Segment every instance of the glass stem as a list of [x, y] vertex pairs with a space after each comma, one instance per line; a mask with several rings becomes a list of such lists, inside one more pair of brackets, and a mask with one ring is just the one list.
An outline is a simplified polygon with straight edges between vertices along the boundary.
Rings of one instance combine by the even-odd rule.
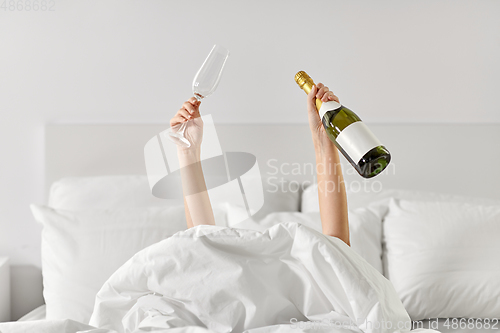
[[[180, 134], [183, 138], [184, 136], [185, 138], [184, 133], [187, 127], [189, 120], [181, 124], [180, 129], [179, 127], [178, 134]], [[202, 102], [201, 101], [203, 97], [199, 94], [195, 93], [194, 96], [197, 100], [198, 102]]]
[[177, 133], [180, 134], [181, 137], [185, 137], [184, 134], [185, 130], [187, 126], [188, 121], [187, 121], [183, 123], [182, 123]]

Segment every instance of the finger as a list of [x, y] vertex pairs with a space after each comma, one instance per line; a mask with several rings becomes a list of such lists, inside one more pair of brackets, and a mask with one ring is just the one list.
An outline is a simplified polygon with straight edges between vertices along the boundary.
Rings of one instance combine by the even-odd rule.
[[199, 108], [196, 108], [194, 112], [191, 114], [192, 118], [196, 118], [200, 117], [200, 113]]
[[193, 118], [192, 114], [187, 111], [187, 110], [183, 108], [179, 110], [177, 114], [181, 115], [182, 116], [187, 119], [189, 119]]
[[328, 87], [324, 86], [321, 88], [320, 88], [316, 94], [316, 96], [318, 99], [322, 99], [325, 93], [329, 91]]
[[170, 121], [170, 126], [172, 127], [181, 123], [187, 121], [187, 119], [178, 114], [176, 114]]
[[197, 106], [198, 108], [201, 103], [201, 101], [200, 101], [194, 97], [192, 97], [187, 101], [190, 103], [196, 108]]
[[340, 103], [339, 99], [335, 94], [331, 93], [330, 98], [330, 100], [333, 100], [339, 103]]
[[190, 101], [186, 101], [182, 106], [182, 108], [186, 109], [189, 113], [190, 114], [194, 113], [196, 109], [196, 108]]
[[331, 101], [335, 95], [330, 91], [328, 91], [323, 95], [322, 100], [324, 102]]
[[195, 97], [191, 97], [188, 101], [190, 103], [194, 105], [198, 103], [199, 103], [197, 99]]
[[309, 92], [307, 100], [308, 102], [308, 109], [311, 110], [316, 110], [315, 100], [316, 98], [317, 89], [316, 85], [313, 85], [310, 92]]

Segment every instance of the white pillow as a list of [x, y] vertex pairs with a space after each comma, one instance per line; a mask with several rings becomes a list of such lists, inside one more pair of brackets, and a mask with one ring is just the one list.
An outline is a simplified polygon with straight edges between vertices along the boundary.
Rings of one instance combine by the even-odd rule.
[[[300, 199], [301, 193], [298, 187], [297, 190], [289, 184], [291, 183], [285, 180], [277, 185], [264, 179], [262, 181], [262, 188], [264, 196], [264, 202], [262, 208], [251, 216], [251, 221], [258, 222], [264, 219], [270, 214], [277, 212], [298, 212], [300, 207]], [[227, 221], [229, 226], [243, 222], [249, 218], [249, 213], [246, 207], [247, 206], [230, 203], [220, 203], [218, 207], [226, 207], [227, 213]], [[247, 189], [252, 190], [252, 183], [247, 184]], [[253, 223], [248, 221], [245, 223]], [[257, 183], [255, 186], [259, 186]]]
[[[387, 207], [375, 204], [368, 207], [349, 211], [348, 215], [350, 234], [350, 241], [352, 249], [360, 255], [369, 263], [381, 273], [383, 272], [381, 255], [382, 256], [381, 236], [382, 228], [382, 219]], [[256, 230], [261, 232], [271, 227], [276, 224], [284, 222], [295, 222], [300, 223], [318, 231], [322, 233], [322, 226], [319, 212], [302, 213], [298, 212], [276, 212], [268, 215], [260, 221], [249, 219], [240, 223], [232, 225], [232, 227]]]
[[[85, 323], [89, 321], [97, 292], [110, 275], [138, 251], [187, 228], [183, 206], [163, 207], [82, 210], [78, 211], [58, 210], [44, 206], [30, 205], [32, 212], [36, 220], [43, 225], [42, 238], [42, 269], [47, 319], [71, 319]], [[215, 221], [223, 221], [225, 213], [214, 208]]]
[[71, 210], [78, 209], [105, 209], [123, 207], [131, 208], [136, 207], [154, 207], [170, 205], [183, 205], [182, 200], [167, 200], [154, 197], [151, 193], [148, 181], [147, 176], [137, 175], [127, 175], [123, 176], [107, 176], [85, 177], [72, 177], [64, 178], [53, 183], [50, 190], [48, 206], [58, 209], [67, 209]]
[[275, 183], [271, 183], [266, 179], [262, 179], [262, 186], [264, 193], [264, 206], [252, 217], [256, 220], [260, 220], [264, 218], [269, 214], [275, 212], [298, 212], [300, 208], [300, 201], [301, 193], [299, 188], [296, 189], [292, 186], [291, 186], [289, 181], [285, 180], [278, 187]]
[[500, 262], [498, 257], [500, 253], [500, 205], [489, 206], [454, 202], [430, 202], [399, 200], [391, 200], [388, 213], [383, 223], [383, 236], [384, 248], [383, 259], [385, 275], [393, 284], [412, 319], [464, 317], [465, 318], [498, 318], [500, 314]]
[[[491, 205], [500, 204], [500, 200], [464, 196], [423, 191], [395, 189], [380, 189], [377, 187], [372, 187], [367, 185], [366, 188], [360, 188], [358, 192], [351, 188], [347, 193], [348, 205], [349, 209], [354, 209], [367, 206], [374, 202], [380, 202], [384, 199], [388, 205], [391, 198], [396, 198], [408, 200], [423, 201], [435, 201], [458, 202], [471, 203], [487, 205]], [[308, 212], [319, 211], [319, 206], [317, 184], [312, 184], [303, 191], [301, 199], [301, 212]]]
[[[183, 201], [175, 199], [160, 199], [153, 196], [150, 189], [147, 176], [137, 175], [126, 175], [124, 176], [67, 177], [55, 182], [51, 186], [48, 204], [52, 208], [73, 210], [86, 209], [103, 209], [123, 207], [127, 208], [138, 207], [153, 207], [183, 205]], [[295, 190], [285, 182], [279, 186], [262, 179], [262, 186], [264, 193], [264, 203], [261, 209], [252, 218], [260, 220], [272, 212], [281, 211], [299, 211], [301, 191]], [[228, 219], [230, 223], [235, 223], [243, 220], [241, 214], [248, 218], [246, 207], [240, 207], [225, 205], [224, 199], [212, 194], [211, 199], [213, 207], [231, 209], [228, 213]], [[252, 190], [252, 184], [247, 184], [247, 190]]]

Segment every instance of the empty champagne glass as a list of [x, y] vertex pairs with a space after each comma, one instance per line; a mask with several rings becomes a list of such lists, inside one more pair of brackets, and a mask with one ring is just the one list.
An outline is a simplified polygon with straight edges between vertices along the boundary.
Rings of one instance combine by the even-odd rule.
[[[194, 97], [199, 101], [213, 93], [216, 89], [220, 80], [226, 61], [229, 55], [229, 51], [225, 48], [219, 45], [214, 45], [208, 56], [194, 77], [192, 88]], [[191, 120], [189, 120], [173, 127], [169, 128], [168, 132], [170, 140], [182, 147], [190, 147], [191, 144], [184, 134], [186, 127], [190, 125]]]

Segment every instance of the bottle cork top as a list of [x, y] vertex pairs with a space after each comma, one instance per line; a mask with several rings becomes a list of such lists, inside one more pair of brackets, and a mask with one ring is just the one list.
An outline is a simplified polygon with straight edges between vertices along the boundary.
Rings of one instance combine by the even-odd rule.
[[305, 72], [303, 71], [299, 71], [295, 76], [295, 80], [298, 85], [302, 88], [303, 88], [304, 84], [309, 83], [311, 86], [315, 84], [314, 83], [310, 76]]
[[[303, 89], [306, 94], [309, 94], [315, 84], [311, 77], [305, 72], [303, 71], [299, 71], [295, 76], [295, 80], [301, 89]], [[322, 105], [322, 101], [320, 99], [316, 99], [316, 107], [318, 111], [320, 109]]]

